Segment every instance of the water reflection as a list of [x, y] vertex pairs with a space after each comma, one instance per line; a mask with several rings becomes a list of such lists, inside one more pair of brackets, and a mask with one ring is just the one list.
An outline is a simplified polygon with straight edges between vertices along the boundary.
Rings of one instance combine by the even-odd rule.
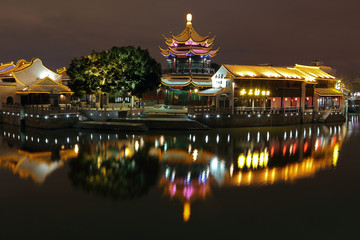
[[[159, 169], [159, 162], [147, 156], [146, 151], [138, 151], [140, 142], [133, 137], [128, 140], [111, 139], [109, 134], [106, 138], [101, 134], [88, 134], [82, 137], [84, 141], [82, 142], [78, 157], [70, 161], [70, 169], [69, 176], [76, 187], [80, 187], [91, 193], [99, 195], [110, 196], [114, 198], [131, 198], [140, 196], [146, 194], [151, 187], [156, 184], [157, 177]], [[142, 144], [143, 149], [149, 148]], [[85, 141], [89, 138], [93, 140]]]
[[183, 220], [188, 222], [191, 217], [191, 206], [194, 201], [206, 199], [214, 186], [235, 188], [258, 186], [264, 187], [282, 183], [293, 183], [301, 179], [314, 177], [319, 171], [332, 170], [340, 164], [338, 160], [344, 140], [354, 132], [359, 132], [359, 116], [351, 116], [347, 124], [337, 125], [310, 125], [286, 127], [235, 129], [218, 129], [196, 132], [151, 132], [144, 134], [99, 133], [82, 131], [58, 132], [50, 135], [41, 131], [21, 132], [17, 129], [3, 128], [0, 135], [0, 160], [2, 168], [9, 168], [21, 177], [32, 177], [35, 182], [43, 182], [48, 175], [61, 166], [70, 158], [68, 175], [75, 187], [87, 192], [117, 199], [123, 199], [143, 196], [152, 188], [158, 185], [166, 197], [180, 201], [183, 206]]
[[[56, 170], [64, 166], [64, 163], [69, 159], [77, 157], [78, 146], [75, 139], [70, 140], [70, 138], [60, 135], [54, 137], [48, 132], [39, 132], [31, 129], [23, 132], [17, 127], [6, 126], [1, 132], [0, 137], [0, 167], [3, 168], [9, 169], [23, 179], [31, 178], [35, 182], [40, 184], [44, 183], [46, 177]], [[46, 137], [44, 139], [44, 133]]]

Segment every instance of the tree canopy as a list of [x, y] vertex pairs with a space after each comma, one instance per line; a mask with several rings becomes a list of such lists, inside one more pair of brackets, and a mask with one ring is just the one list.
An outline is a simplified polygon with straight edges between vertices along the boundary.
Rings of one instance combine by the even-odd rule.
[[161, 77], [161, 65], [152, 58], [147, 50], [144, 50], [139, 47], [128, 46], [126, 47], [114, 47], [109, 50], [98, 52], [94, 51], [89, 55], [73, 59], [67, 72], [70, 78], [69, 86], [74, 92], [76, 96], [81, 96], [85, 94], [92, 94], [100, 91], [112, 94], [119, 94], [125, 96], [129, 94], [141, 97], [145, 93], [154, 90], [159, 86]]
[[132, 156], [125, 156], [126, 145], [120, 141], [116, 143], [112, 142], [98, 142], [84, 145], [80, 150], [78, 157], [71, 160], [69, 164], [70, 168], [69, 177], [75, 186], [85, 190], [90, 193], [103, 196], [110, 196], [116, 199], [126, 199], [143, 196], [156, 184], [160, 169], [159, 161], [147, 155], [151, 144], [146, 144], [139, 152], [135, 152]]

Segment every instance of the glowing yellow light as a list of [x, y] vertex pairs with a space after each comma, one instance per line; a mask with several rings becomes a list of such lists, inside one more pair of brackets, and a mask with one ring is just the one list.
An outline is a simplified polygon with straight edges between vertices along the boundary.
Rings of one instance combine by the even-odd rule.
[[250, 168], [251, 164], [251, 162], [252, 158], [250, 153], [249, 152], [247, 156], [246, 163], [247, 167]]
[[248, 184], [250, 184], [252, 179], [252, 174], [251, 170], [248, 174]]
[[265, 182], [267, 182], [268, 178], [268, 169], [266, 169], [264, 176]]
[[130, 157], [131, 154], [131, 150], [127, 147], [126, 146], [125, 151], [124, 155], [125, 153], [125, 157]]
[[266, 91], [266, 95], [269, 96], [270, 95], [270, 91]]
[[161, 136], [160, 137], [160, 144], [161, 146], [165, 144], [164, 143], [165, 139], [163, 135]]
[[238, 166], [241, 170], [244, 166], [245, 164], [245, 155], [244, 154], [240, 154], [238, 158]]
[[97, 168], [99, 169], [101, 165], [102, 161], [102, 160], [101, 156], [98, 156], [97, 161]]
[[194, 91], [196, 94], [198, 91], [197, 87]]
[[271, 178], [272, 183], [274, 183], [275, 179], [276, 168], [275, 170], [275, 167], [272, 171]]
[[137, 141], [135, 141], [135, 151], [138, 151], [139, 149], [139, 142]]
[[74, 150], [77, 155], [79, 151], [79, 148], [78, 144], [76, 144]]
[[183, 217], [184, 222], [187, 222], [189, 220], [191, 212], [190, 205], [190, 203], [189, 202], [185, 202], [184, 204]]
[[288, 171], [288, 166], [287, 166], [284, 171], [284, 180], [287, 181], [288, 179], [289, 169]]
[[257, 152], [253, 154], [252, 165], [253, 169], [256, 169], [258, 166], [259, 159], [259, 155]]
[[248, 94], [251, 95], [253, 94], [253, 90], [251, 89], [250, 89]]
[[264, 96], [266, 95], [266, 91], [262, 91], [261, 95], [262, 93], [262, 96]]
[[255, 89], [255, 94], [256, 96], [260, 95], [260, 90], [259, 89]]
[[246, 94], [246, 90], [244, 89], [243, 88], [240, 92], [241, 95], [245, 95]]
[[267, 167], [268, 164], [269, 154], [268, 152], [265, 153], [264, 162], [264, 167]]
[[198, 150], [196, 148], [193, 153], [193, 161], [196, 161], [197, 159], [198, 154]]
[[264, 166], [264, 153], [262, 152], [260, 153], [259, 166], [262, 167]]
[[240, 184], [242, 180], [242, 173], [240, 172], [238, 176], [238, 183], [240, 186]]
[[339, 146], [337, 143], [334, 147], [333, 156], [333, 166], [336, 166], [337, 164], [339, 152]]
[[192, 14], [188, 13], [186, 17], [187, 21], [187, 24], [191, 24], [192, 18]]

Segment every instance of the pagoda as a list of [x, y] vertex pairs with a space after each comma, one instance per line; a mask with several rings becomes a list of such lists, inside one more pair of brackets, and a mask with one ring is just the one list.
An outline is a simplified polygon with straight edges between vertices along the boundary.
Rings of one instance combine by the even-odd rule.
[[165, 70], [162, 79], [162, 85], [166, 87], [165, 96], [165, 104], [182, 105], [204, 104], [205, 98], [198, 96], [196, 92], [212, 87], [212, 82], [211, 77], [216, 71], [210, 67], [211, 58], [215, 56], [219, 49], [213, 50], [214, 37], [210, 38], [209, 34], [206, 36], [199, 35], [194, 29], [192, 25], [192, 15], [187, 13], [187, 21], [186, 28], [177, 36], [172, 35], [168, 38], [163, 35], [167, 48], [165, 49], [160, 48], [161, 54], [167, 59], [168, 65], [168, 69]]

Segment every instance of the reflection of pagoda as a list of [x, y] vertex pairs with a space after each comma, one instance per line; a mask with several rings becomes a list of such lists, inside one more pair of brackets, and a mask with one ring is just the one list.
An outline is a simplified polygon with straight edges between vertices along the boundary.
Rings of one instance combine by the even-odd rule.
[[179, 105], [198, 104], [200, 102], [205, 100], [196, 94], [201, 89], [210, 87], [212, 86], [211, 77], [214, 73], [214, 70], [210, 68], [210, 59], [216, 55], [218, 50], [212, 50], [215, 37], [209, 38], [209, 34], [206, 36], [201, 36], [196, 32], [192, 26], [192, 15], [188, 13], [186, 28], [177, 36], [172, 36], [168, 38], [164, 36], [167, 49], [160, 48], [162, 55], [166, 57], [169, 65], [162, 78], [162, 85], [167, 86], [167, 92], [165, 102], [165, 104], [174, 104]]
[[164, 195], [168, 196], [172, 199], [176, 199], [183, 203], [183, 219], [185, 223], [189, 220], [191, 213], [191, 204], [199, 199], [205, 199], [210, 194], [211, 188], [211, 184], [215, 183], [216, 179], [214, 176], [218, 169], [214, 169], [214, 165], [213, 162], [216, 161], [216, 165], [221, 165], [224, 163], [218, 164], [219, 163], [215, 155], [209, 152], [195, 149], [192, 153], [181, 149], [171, 149], [163, 151], [159, 148], [152, 147], [149, 152], [149, 156], [156, 157], [162, 164], [161, 177], [158, 184], [164, 189]]

